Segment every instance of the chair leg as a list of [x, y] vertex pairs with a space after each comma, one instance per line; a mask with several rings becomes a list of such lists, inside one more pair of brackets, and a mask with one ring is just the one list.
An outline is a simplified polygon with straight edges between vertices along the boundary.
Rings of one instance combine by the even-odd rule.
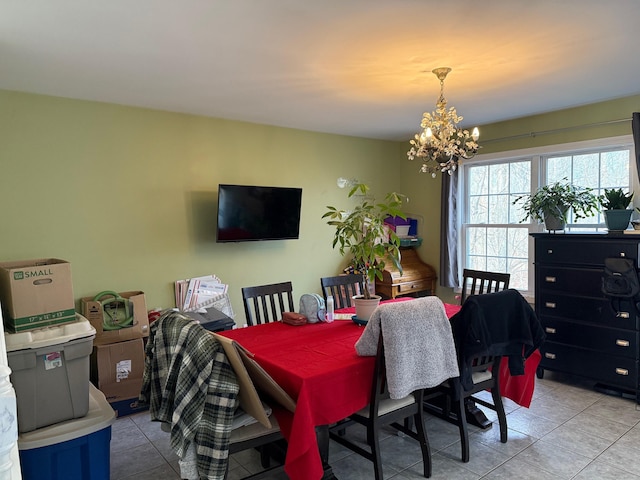
[[430, 478], [432, 474], [432, 465], [430, 447], [426, 430], [424, 426], [424, 418], [423, 409], [419, 408], [417, 413], [413, 416], [416, 429], [422, 452], [423, 462], [423, 474], [425, 478]]
[[270, 467], [270, 455], [267, 448], [265, 446], [261, 446], [258, 450], [259, 450], [261, 463], [262, 467], [266, 469]]
[[491, 388], [491, 393], [495, 409], [498, 417], [500, 432], [500, 439], [502, 443], [507, 443], [507, 421], [503, 403], [502, 398], [499, 391], [499, 388]]
[[465, 405], [465, 398], [461, 394], [459, 400], [455, 402], [456, 404], [456, 412], [461, 442], [461, 453], [462, 461], [465, 463], [469, 462], [470, 458], [469, 440], [468, 429], [466, 418]]
[[372, 459], [374, 468], [375, 480], [383, 480], [382, 462], [381, 457], [379, 441], [378, 434], [378, 426], [375, 422], [369, 427], [370, 433], [368, 432], [369, 442], [371, 449]]

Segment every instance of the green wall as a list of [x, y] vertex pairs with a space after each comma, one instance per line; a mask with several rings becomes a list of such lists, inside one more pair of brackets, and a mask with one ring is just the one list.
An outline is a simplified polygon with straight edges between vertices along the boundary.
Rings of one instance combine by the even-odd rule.
[[640, 111], [640, 95], [561, 110], [554, 112], [526, 117], [508, 121], [494, 123], [481, 126], [481, 154], [486, 154], [519, 149], [604, 138], [631, 134], [631, 117], [633, 112]]
[[[230, 285], [231, 299], [238, 323], [244, 323], [240, 287], [292, 280], [296, 304], [300, 294], [319, 291], [319, 277], [338, 274], [345, 262], [331, 247], [333, 231], [321, 218], [327, 204], [348, 207], [347, 192], [336, 187], [337, 177], [355, 177], [370, 184], [374, 193], [381, 195], [400, 186], [400, 172], [391, 166], [397, 159], [397, 143], [317, 133], [106, 104], [11, 92], [0, 90], [0, 202], [2, 208], [0, 261], [56, 257], [71, 261], [75, 299], [105, 290], [144, 290], [148, 308], [174, 306], [173, 281], [213, 273]], [[215, 243], [217, 186], [220, 182], [303, 187], [300, 240], [220, 244]]]
[[[369, 184], [378, 196], [394, 189], [410, 196], [406, 211], [420, 220], [419, 231], [424, 241], [418, 252], [423, 260], [439, 270], [440, 179], [419, 173], [419, 163], [406, 160], [408, 142], [387, 142], [289, 129], [136, 108], [5, 91], [0, 91], [0, 200], [2, 208], [0, 261], [55, 257], [71, 261], [75, 297], [91, 296], [102, 290], [145, 290], [149, 308], [173, 306], [173, 280], [214, 273], [230, 285], [230, 295], [238, 323], [244, 323], [240, 287], [289, 280], [293, 282], [296, 301], [302, 293], [319, 291], [319, 277], [338, 273], [346, 262], [331, 247], [333, 232], [320, 218], [327, 205], [348, 207], [347, 192], [336, 187], [337, 177], [357, 178]], [[303, 187], [303, 202], [300, 240], [217, 245], [214, 235], [218, 183], [239, 183]], [[640, 110], [640, 95], [539, 115], [480, 126], [482, 154], [552, 144], [630, 134], [630, 121], [599, 127], [582, 127], [587, 124], [631, 118], [631, 112]], [[444, 300], [454, 301], [451, 289], [437, 290]], [[564, 129], [557, 134], [527, 135], [554, 129]]]

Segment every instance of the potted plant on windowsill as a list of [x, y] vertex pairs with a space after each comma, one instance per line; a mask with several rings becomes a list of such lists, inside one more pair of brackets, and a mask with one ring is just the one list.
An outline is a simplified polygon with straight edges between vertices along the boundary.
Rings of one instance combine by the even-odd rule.
[[364, 291], [360, 298], [374, 304], [372, 309], [369, 305], [368, 313], [362, 311], [357, 296], [353, 298], [356, 305], [356, 315], [359, 319], [367, 320], [380, 301], [380, 296], [370, 294], [370, 286], [377, 279], [382, 280], [386, 262], [390, 261], [402, 273], [402, 268], [400, 262], [400, 241], [395, 232], [385, 223], [385, 219], [389, 216], [406, 219], [406, 215], [401, 211], [404, 195], [393, 192], [387, 194], [383, 202], [376, 203], [374, 199], [368, 197], [369, 188], [366, 184], [358, 183], [353, 186], [349, 192], [348, 196], [361, 195], [363, 200], [351, 210], [344, 210], [331, 206], [327, 206], [327, 211], [321, 218], [328, 219], [327, 224], [336, 228], [332, 248], [338, 247], [341, 255], [352, 254], [351, 264], [356, 272], [362, 274], [364, 287]]
[[599, 197], [605, 219], [605, 223], [609, 231], [621, 231], [626, 230], [629, 224], [633, 210], [628, 208], [633, 198], [633, 193], [626, 193], [620, 188], [617, 189], [605, 189], [604, 194]]
[[521, 208], [526, 216], [519, 223], [526, 222], [529, 218], [539, 222], [544, 222], [546, 229], [550, 231], [563, 230], [566, 224], [568, 212], [572, 209], [575, 219], [591, 217], [598, 212], [598, 198], [593, 192], [591, 188], [578, 186], [568, 183], [558, 182], [541, 187], [534, 194], [518, 196], [512, 203], [516, 205], [522, 202]]

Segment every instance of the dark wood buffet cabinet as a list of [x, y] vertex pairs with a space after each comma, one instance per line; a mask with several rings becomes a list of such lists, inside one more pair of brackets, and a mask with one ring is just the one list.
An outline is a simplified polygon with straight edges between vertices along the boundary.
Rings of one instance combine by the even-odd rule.
[[639, 316], [631, 301], [622, 301], [614, 308], [612, 302], [604, 296], [601, 289], [604, 267], [604, 259], [608, 257], [626, 257], [634, 260], [636, 268], [640, 268], [640, 235], [614, 234], [532, 234], [535, 242], [535, 310], [546, 333], [546, 341], [541, 349], [542, 357], [537, 376], [542, 377], [545, 370], [557, 371], [581, 376], [595, 381], [597, 386], [607, 391], [633, 396], [640, 404], [639, 361]]

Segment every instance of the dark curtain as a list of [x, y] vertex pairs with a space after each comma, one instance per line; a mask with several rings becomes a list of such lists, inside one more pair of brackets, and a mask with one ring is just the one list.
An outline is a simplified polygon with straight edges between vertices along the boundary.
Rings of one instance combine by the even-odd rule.
[[458, 169], [450, 175], [442, 173], [441, 205], [441, 244], [440, 267], [440, 286], [455, 288], [459, 286], [458, 277], [458, 257], [457, 253], [458, 245], [457, 217], [458, 213], [457, 198], [458, 176]]
[[640, 176], [640, 112], [634, 112], [632, 115], [632, 130], [634, 142], [636, 161], [636, 165], [639, 176]]

